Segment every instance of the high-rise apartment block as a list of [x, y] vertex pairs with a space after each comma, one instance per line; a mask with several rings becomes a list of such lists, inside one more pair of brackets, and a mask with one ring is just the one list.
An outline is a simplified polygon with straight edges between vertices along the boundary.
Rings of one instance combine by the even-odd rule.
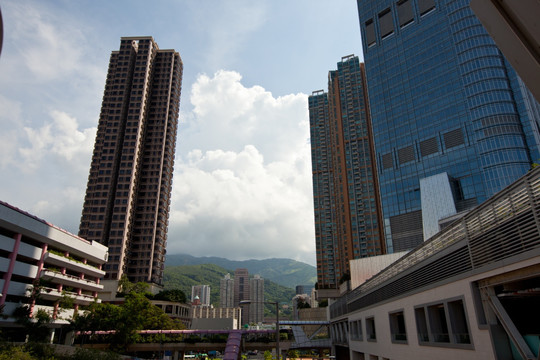
[[438, 231], [441, 222], [484, 201], [514, 181], [529, 170], [532, 162], [540, 157], [539, 106], [470, 9], [468, 0], [357, 0], [368, 87], [387, 248], [391, 252], [413, 248]]
[[220, 280], [220, 308], [230, 308], [234, 307], [234, 279], [231, 279], [230, 274], [226, 274], [223, 279]]
[[254, 277], [249, 280], [250, 296], [250, 302], [251, 300], [249, 311], [249, 323], [262, 323], [264, 319], [264, 279], [261, 278], [260, 275], [254, 275]]
[[315, 219], [316, 251], [318, 284], [319, 289], [337, 289], [340, 279], [349, 272], [349, 260], [377, 255], [385, 252], [376, 172], [364, 70], [363, 65], [356, 56], [351, 55], [343, 58], [337, 65], [337, 70], [329, 71], [328, 92], [316, 91], [309, 97], [309, 109]]
[[234, 280], [234, 307], [240, 306], [242, 310], [242, 319], [245, 321], [249, 321], [250, 304], [241, 304], [242, 301], [250, 301], [249, 278], [249, 274], [248, 270], [243, 268], [235, 269]]
[[200, 301], [200, 305], [205, 306], [210, 306], [210, 286], [208, 285], [196, 285], [192, 287], [191, 299], [192, 303], [195, 299], [197, 296]]
[[249, 274], [248, 270], [243, 268], [235, 269], [234, 280], [234, 307], [238, 307], [241, 301], [250, 300], [249, 279]]
[[152, 37], [122, 37], [119, 51], [113, 51], [111, 55], [82, 215], [78, 236], [109, 246], [109, 259], [104, 268], [106, 272], [104, 280], [119, 280], [124, 273], [133, 282], [140, 281], [158, 285], [162, 284], [177, 129], [183, 65], [178, 52], [171, 50], [160, 50]]

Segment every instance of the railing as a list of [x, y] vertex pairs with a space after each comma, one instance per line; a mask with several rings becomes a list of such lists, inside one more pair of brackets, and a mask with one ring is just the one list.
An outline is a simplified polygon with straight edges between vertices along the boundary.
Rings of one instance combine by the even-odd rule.
[[[94, 289], [103, 289], [103, 285], [99, 284], [92, 280], [87, 279], [83, 279], [79, 277], [68, 274], [63, 274], [56, 270], [44, 269], [40, 278], [44, 278], [48, 280], [53, 279], [61, 279], [68, 280], [78, 285], [89, 288]], [[80, 283], [84, 283], [84, 285]]]
[[91, 276], [101, 277], [105, 275], [105, 272], [91, 265], [66, 257], [62, 255], [55, 254], [54, 252], [49, 251], [46, 253], [45, 262], [47, 264], [51, 264], [59, 266], [64, 266], [68, 263], [70, 268], [82, 269], [80, 271], [93, 275]]

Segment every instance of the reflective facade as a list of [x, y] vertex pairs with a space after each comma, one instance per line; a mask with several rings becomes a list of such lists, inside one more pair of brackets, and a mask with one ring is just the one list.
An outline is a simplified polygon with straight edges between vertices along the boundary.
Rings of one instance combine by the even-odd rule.
[[310, 127], [315, 218], [318, 285], [319, 289], [336, 289], [342, 276], [350, 271], [349, 260], [385, 253], [384, 246], [378, 189], [376, 185], [377, 175], [374, 167], [373, 146], [363, 66], [357, 57], [352, 55], [343, 58], [337, 65], [337, 70], [329, 72], [328, 92], [316, 91], [309, 98]]
[[532, 162], [539, 158], [538, 105], [472, 12], [468, 0], [357, 0], [370, 103], [387, 245], [388, 251], [398, 251], [414, 247], [423, 241], [420, 187], [420, 179], [447, 172], [454, 187], [457, 212], [481, 203], [529, 170]]
[[106, 272], [105, 280], [118, 280], [125, 273], [132, 282], [145, 282], [162, 285], [168, 222], [183, 66], [179, 53], [173, 50], [161, 50], [151, 37], [122, 37], [119, 51], [113, 51], [111, 55], [84, 204], [78, 236], [101, 243], [109, 247], [109, 259], [104, 268]]

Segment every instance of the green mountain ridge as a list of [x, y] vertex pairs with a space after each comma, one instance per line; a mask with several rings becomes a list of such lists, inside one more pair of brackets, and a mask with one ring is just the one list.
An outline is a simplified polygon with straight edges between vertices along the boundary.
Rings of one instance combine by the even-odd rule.
[[[228, 273], [234, 274], [234, 270], [238, 268], [246, 268], [251, 275], [259, 274], [263, 279], [271, 281], [283, 286], [293, 289], [298, 285], [314, 285], [316, 281], [316, 268], [308, 264], [290, 259], [276, 258], [261, 260], [253, 260], [236, 261], [218, 257], [195, 257], [190, 255], [180, 254], [168, 254], [166, 258], [165, 270], [167, 273], [167, 268], [176, 266], [212, 264], [227, 270], [221, 277]], [[189, 291], [186, 295], [191, 294], [191, 287]], [[219, 289], [219, 280], [217, 283]]]
[[[185, 293], [187, 299], [191, 299], [191, 287], [195, 285], [209, 285], [211, 294], [210, 297], [211, 302], [215, 307], [219, 307], [219, 295], [220, 281], [225, 275], [231, 271], [214, 264], [201, 264], [197, 265], [187, 265], [167, 266], [164, 271], [164, 290], [179, 289]], [[295, 294], [294, 290], [278, 284], [268, 279], [264, 279], [264, 293], [266, 301], [277, 301], [281, 303], [289, 303]]]

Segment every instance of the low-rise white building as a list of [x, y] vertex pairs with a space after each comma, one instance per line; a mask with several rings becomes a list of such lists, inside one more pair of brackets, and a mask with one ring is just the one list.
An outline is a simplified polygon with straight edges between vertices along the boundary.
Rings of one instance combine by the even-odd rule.
[[[27, 303], [30, 308], [30, 314], [34, 315], [39, 309], [45, 310], [53, 318], [51, 326], [58, 326], [66, 322], [80, 306], [101, 301], [96, 297], [103, 288], [99, 280], [106, 273], [101, 269], [108, 256], [108, 249], [101, 244], [85, 240], [15, 207], [0, 201], [0, 304], [3, 308], [3, 316], [0, 320], [0, 326], [15, 326], [16, 319], [12, 316], [16, 308]], [[73, 305], [71, 309], [62, 309], [59, 302], [66, 298], [70, 298]]]
[[239, 329], [241, 325], [242, 315], [242, 311], [240, 307], [226, 308], [216, 308], [209, 306], [193, 306], [191, 310], [192, 318], [192, 322], [191, 329], [210, 329], [214, 330], [223, 329]]
[[538, 305], [540, 301], [540, 168], [532, 170], [522, 178], [448, 226], [421, 245], [330, 305], [329, 310], [333, 347], [336, 358], [357, 360], [372, 359], [536, 359], [540, 343], [540, 311]]

